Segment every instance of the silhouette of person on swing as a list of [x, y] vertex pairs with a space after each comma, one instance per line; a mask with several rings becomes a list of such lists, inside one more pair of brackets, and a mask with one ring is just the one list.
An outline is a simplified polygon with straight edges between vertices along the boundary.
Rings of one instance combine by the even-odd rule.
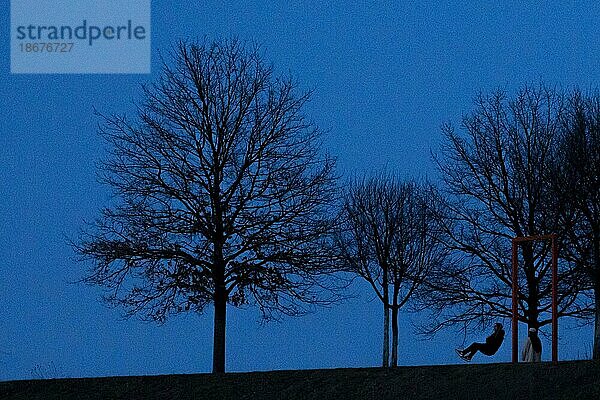
[[498, 350], [504, 340], [505, 332], [501, 323], [496, 323], [494, 326], [494, 330], [492, 334], [486, 338], [485, 343], [481, 343], [475, 342], [463, 350], [455, 349], [459, 357], [468, 362], [471, 361], [472, 358], [478, 351], [487, 356], [491, 356], [495, 354]]

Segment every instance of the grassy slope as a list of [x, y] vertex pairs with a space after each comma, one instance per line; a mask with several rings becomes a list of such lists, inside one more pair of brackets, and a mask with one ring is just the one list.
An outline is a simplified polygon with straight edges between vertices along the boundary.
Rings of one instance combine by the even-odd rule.
[[555, 368], [550, 363], [536, 364], [520, 364], [516, 366], [509, 364], [461, 365], [421, 367], [401, 367], [387, 370], [379, 368], [261, 372], [251, 373], [233, 373], [217, 376], [208, 374], [43, 380], [0, 382], [0, 399], [230, 399], [379, 399], [542, 399], [600, 399], [600, 362], [578, 361], [561, 363]]

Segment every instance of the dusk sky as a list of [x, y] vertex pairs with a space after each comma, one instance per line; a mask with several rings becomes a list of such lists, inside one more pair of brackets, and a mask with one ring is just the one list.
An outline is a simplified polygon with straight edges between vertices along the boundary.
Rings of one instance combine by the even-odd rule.
[[[135, 319], [123, 320], [122, 309], [109, 309], [100, 300], [101, 288], [72, 283], [84, 277], [90, 265], [77, 262], [67, 240], [76, 239], [84, 220], [93, 220], [110, 199], [110, 191], [96, 181], [96, 164], [105, 152], [93, 110], [133, 116], [141, 85], [158, 79], [161, 59], [179, 39], [232, 38], [257, 42], [278, 73], [291, 74], [303, 89], [314, 89], [314, 94], [305, 111], [324, 131], [324, 148], [338, 159], [338, 171], [344, 178], [386, 168], [403, 177], [437, 177], [431, 155], [441, 143], [441, 124], [450, 121], [459, 126], [461, 115], [471, 109], [474, 95], [501, 87], [511, 93], [524, 84], [541, 82], [567, 89], [577, 86], [585, 90], [600, 86], [600, 3], [589, 1], [499, 2], [470, 2], [416, 1], [368, 2], [152, 1], [151, 28], [152, 74], [10, 74], [9, 1], [0, 4], [0, 22], [6, 39], [0, 42], [0, 347], [0, 380], [31, 378], [36, 365], [59, 377], [165, 374], [210, 372], [212, 352], [212, 314], [176, 316], [161, 326]], [[357, 297], [308, 316], [261, 325], [258, 311], [229, 309], [227, 333], [227, 371], [379, 366], [381, 356], [382, 316], [380, 303], [364, 284], [357, 283], [351, 288]], [[483, 340], [489, 331], [465, 337], [449, 330], [428, 341], [415, 335], [413, 325], [420, 317], [403, 314], [400, 324], [399, 365], [422, 365], [460, 363], [453, 349], [473, 340]], [[591, 356], [592, 329], [561, 319], [559, 359], [577, 359]], [[510, 344], [508, 339], [493, 359], [477, 355], [473, 362], [510, 362]], [[550, 342], [545, 341], [544, 360], [550, 360]], [[510, 336], [510, 320], [504, 320], [505, 328]]]

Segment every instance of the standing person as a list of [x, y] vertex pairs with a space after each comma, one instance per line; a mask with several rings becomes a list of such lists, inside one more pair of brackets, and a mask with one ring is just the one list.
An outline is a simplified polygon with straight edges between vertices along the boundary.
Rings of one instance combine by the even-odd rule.
[[541, 362], [541, 358], [542, 346], [541, 341], [538, 336], [536, 328], [529, 328], [528, 333], [528, 337], [522, 351], [522, 361], [527, 362]]
[[492, 334], [486, 338], [485, 343], [479, 343], [475, 342], [463, 350], [456, 349], [457, 354], [464, 360], [468, 362], [471, 361], [472, 358], [478, 351], [487, 356], [491, 356], [495, 354], [501, 345], [504, 339], [505, 333], [502, 323], [496, 323], [494, 326], [494, 330]]

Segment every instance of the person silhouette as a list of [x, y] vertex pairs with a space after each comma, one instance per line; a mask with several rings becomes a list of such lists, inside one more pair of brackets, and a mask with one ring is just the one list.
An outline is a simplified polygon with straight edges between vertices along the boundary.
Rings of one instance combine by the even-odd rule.
[[528, 333], [528, 337], [522, 351], [522, 361], [527, 362], [541, 362], [541, 358], [542, 346], [541, 341], [538, 336], [536, 328], [529, 328]]
[[494, 326], [494, 330], [492, 334], [486, 338], [485, 343], [481, 343], [475, 342], [463, 350], [457, 349], [455, 350], [459, 357], [465, 361], [469, 362], [477, 352], [479, 352], [487, 356], [493, 356], [498, 350], [504, 340], [505, 332], [501, 323], [496, 323]]

